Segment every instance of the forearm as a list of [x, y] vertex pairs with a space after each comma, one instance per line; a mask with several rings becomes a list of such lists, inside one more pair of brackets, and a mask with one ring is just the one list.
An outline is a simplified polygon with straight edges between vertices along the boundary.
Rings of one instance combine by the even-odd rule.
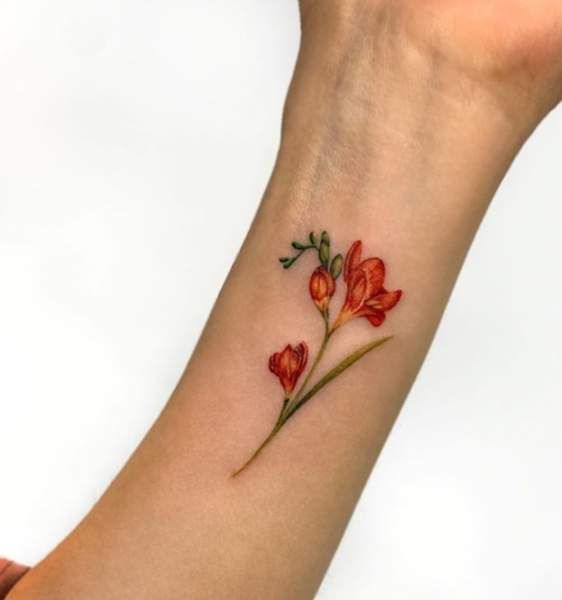
[[[30, 598], [41, 589], [41, 598], [260, 598], [310, 598], [319, 583], [371, 469], [425, 355], [470, 242], [492, 196], [513, 157], [535, 122], [521, 115], [484, 85], [382, 26], [372, 38], [338, 27], [330, 44], [316, 36], [309, 37], [301, 55], [287, 104], [278, 163], [255, 221], [223, 289], [191, 361], [165, 411], [125, 469], [81, 526], [21, 585], [11, 598]], [[393, 338], [342, 373], [290, 418], [259, 457], [233, 478], [276, 423], [284, 394], [266, 364], [271, 352], [306, 340], [311, 364], [324, 336], [322, 319], [308, 292], [309, 277], [319, 261], [311, 251], [290, 269], [283, 269], [277, 258], [290, 252], [290, 242], [324, 230], [330, 233], [333, 254], [347, 250], [355, 240], [362, 239], [365, 255], [383, 258], [387, 268], [385, 288], [403, 290], [403, 296], [379, 328], [362, 318], [353, 319], [333, 333], [318, 372], [319, 376], [357, 348], [379, 338]], [[333, 326], [345, 294], [343, 278], [329, 308]]]

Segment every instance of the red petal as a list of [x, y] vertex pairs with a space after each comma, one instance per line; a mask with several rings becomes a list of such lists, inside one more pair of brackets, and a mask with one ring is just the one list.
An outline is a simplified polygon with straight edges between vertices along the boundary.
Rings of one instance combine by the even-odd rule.
[[336, 284], [334, 279], [330, 273], [327, 273], [327, 294], [330, 298], [334, 295], [336, 288]]
[[269, 359], [269, 369], [273, 374], [278, 375], [278, 353], [274, 353]]
[[373, 299], [368, 302], [368, 305], [373, 308], [382, 310], [383, 311], [387, 311], [395, 307], [399, 301], [402, 295], [402, 291], [400, 290], [390, 292], [386, 292], [386, 290], [382, 290], [384, 291], [373, 298]]
[[361, 270], [356, 270], [352, 272], [349, 282], [348, 280], [348, 289], [344, 306], [342, 310], [346, 310], [352, 313], [354, 313], [362, 308], [367, 298], [367, 294], [369, 287], [365, 273]]
[[308, 347], [305, 342], [301, 342], [297, 347], [297, 350], [299, 354], [300, 361], [299, 365], [300, 369], [299, 376], [305, 368], [307, 363], [308, 357]]
[[383, 286], [385, 275], [385, 266], [382, 260], [378, 258], [369, 258], [361, 263], [358, 268], [365, 273], [368, 284], [368, 293], [367, 291], [368, 298], [371, 298], [378, 294], [383, 290]]
[[309, 284], [310, 295], [315, 302], [320, 302], [332, 296], [335, 292], [335, 282], [331, 274], [323, 267], [318, 267], [312, 274]]
[[348, 281], [349, 278], [352, 271], [360, 264], [362, 251], [362, 241], [355, 241], [350, 248], [347, 254], [345, 259], [343, 272], [344, 280]]
[[374, 311], [367, 315], [366, 316], [366, 317], [373, 326], [378, 327], [383, 323], [386, 317], [385, 318], [385, 313], [381, 310], [374, 310]]
[[286, 373], [291, 371], [291, 365], [293, 361], [293, 350], [291, 346], [287, 345], [283, 351], [279, 354], [278, 363], [279, 369], [282, 373]]

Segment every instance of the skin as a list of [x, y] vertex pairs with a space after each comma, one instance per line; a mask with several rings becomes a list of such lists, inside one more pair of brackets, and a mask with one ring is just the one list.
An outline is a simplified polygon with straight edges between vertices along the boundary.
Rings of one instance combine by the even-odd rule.
[[[302, 44], [286, 106], [278, 161], [255, 220], [191, 360], [165, 410], [118, 478], [80, 526], [15, 588], [9, 600], [69, 598], [94, 599], [309, 599], [314, 596], [369, 474], [426, 353], [471, 240], [500, 181], [526, 138], [562, 97], [562, 4], [557, 0], [415, 0], [302, 0]], [[394, 339], [339, 378], [299, 412], [244, 474], [234, 479], [230, 475], [260, 443], [278, 416], [279, 384], [265, 367], [269, 354], [289, 342], [319, 343], [318, 314], [306, 290], [314, 264], [307, 261], [287, 274], [276, 261], [293, 239], [324, 227], [342, 250], [361, 237], [367, 256], [381, 256], [388, 264], [388, 289], [402, 288], [406, 295], [379, 330], [358, 319], [338, 332], [338, 346], [327, 350], [327, 362], [378, 336], [393, 334]]]

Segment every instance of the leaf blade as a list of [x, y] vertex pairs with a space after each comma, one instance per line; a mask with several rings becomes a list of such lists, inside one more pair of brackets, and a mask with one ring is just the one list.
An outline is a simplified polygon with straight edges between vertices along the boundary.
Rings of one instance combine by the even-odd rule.
[[291, 413], [291, 415], [309, 400], [329, 383], [366, 355], [375, 349], [380, 347], [393, 338], [393, 336], [388, 336], [374, 341], [360, 348], [353, 352], [345, 358], [337, 365], [322, 377], [300, 400]]

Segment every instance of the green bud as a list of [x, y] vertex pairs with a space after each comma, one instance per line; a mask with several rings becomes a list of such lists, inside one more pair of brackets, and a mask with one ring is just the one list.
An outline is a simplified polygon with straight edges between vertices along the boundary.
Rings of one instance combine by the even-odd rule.
[[324, 241], [322, 241], [320, 245], [319, 256], [320, 262], [326, 266], [326, 268], [330, 260], [330, 251], [329, 244]]
[[336, 279], [340, 276], [343, 266], [343, 257], [340, 253], [332, 260], [330, 268], [330, 272], [333, 278]]
[[324, 243], [328, 245], [329, 247], [330, 243], [330, 239], [328, 233], [325, 231], [323, 231], [321, 235], [321, 243]]
[[294, 241], [293, 243], [292, 241], [292, 247], [297, 250], [304, 250], [305, 248], [306, 247], [302, 244], [298, 242]]
[[311, 232], [309, 235], [309, 239], [311, 244], [315, 246], [317, 245], [317, 241], [316, 236], [314, 232]]
[[286, 263], [290, 261], [291, 259], [288, 257], [283, 257], [278, 260], [282, 263]]

